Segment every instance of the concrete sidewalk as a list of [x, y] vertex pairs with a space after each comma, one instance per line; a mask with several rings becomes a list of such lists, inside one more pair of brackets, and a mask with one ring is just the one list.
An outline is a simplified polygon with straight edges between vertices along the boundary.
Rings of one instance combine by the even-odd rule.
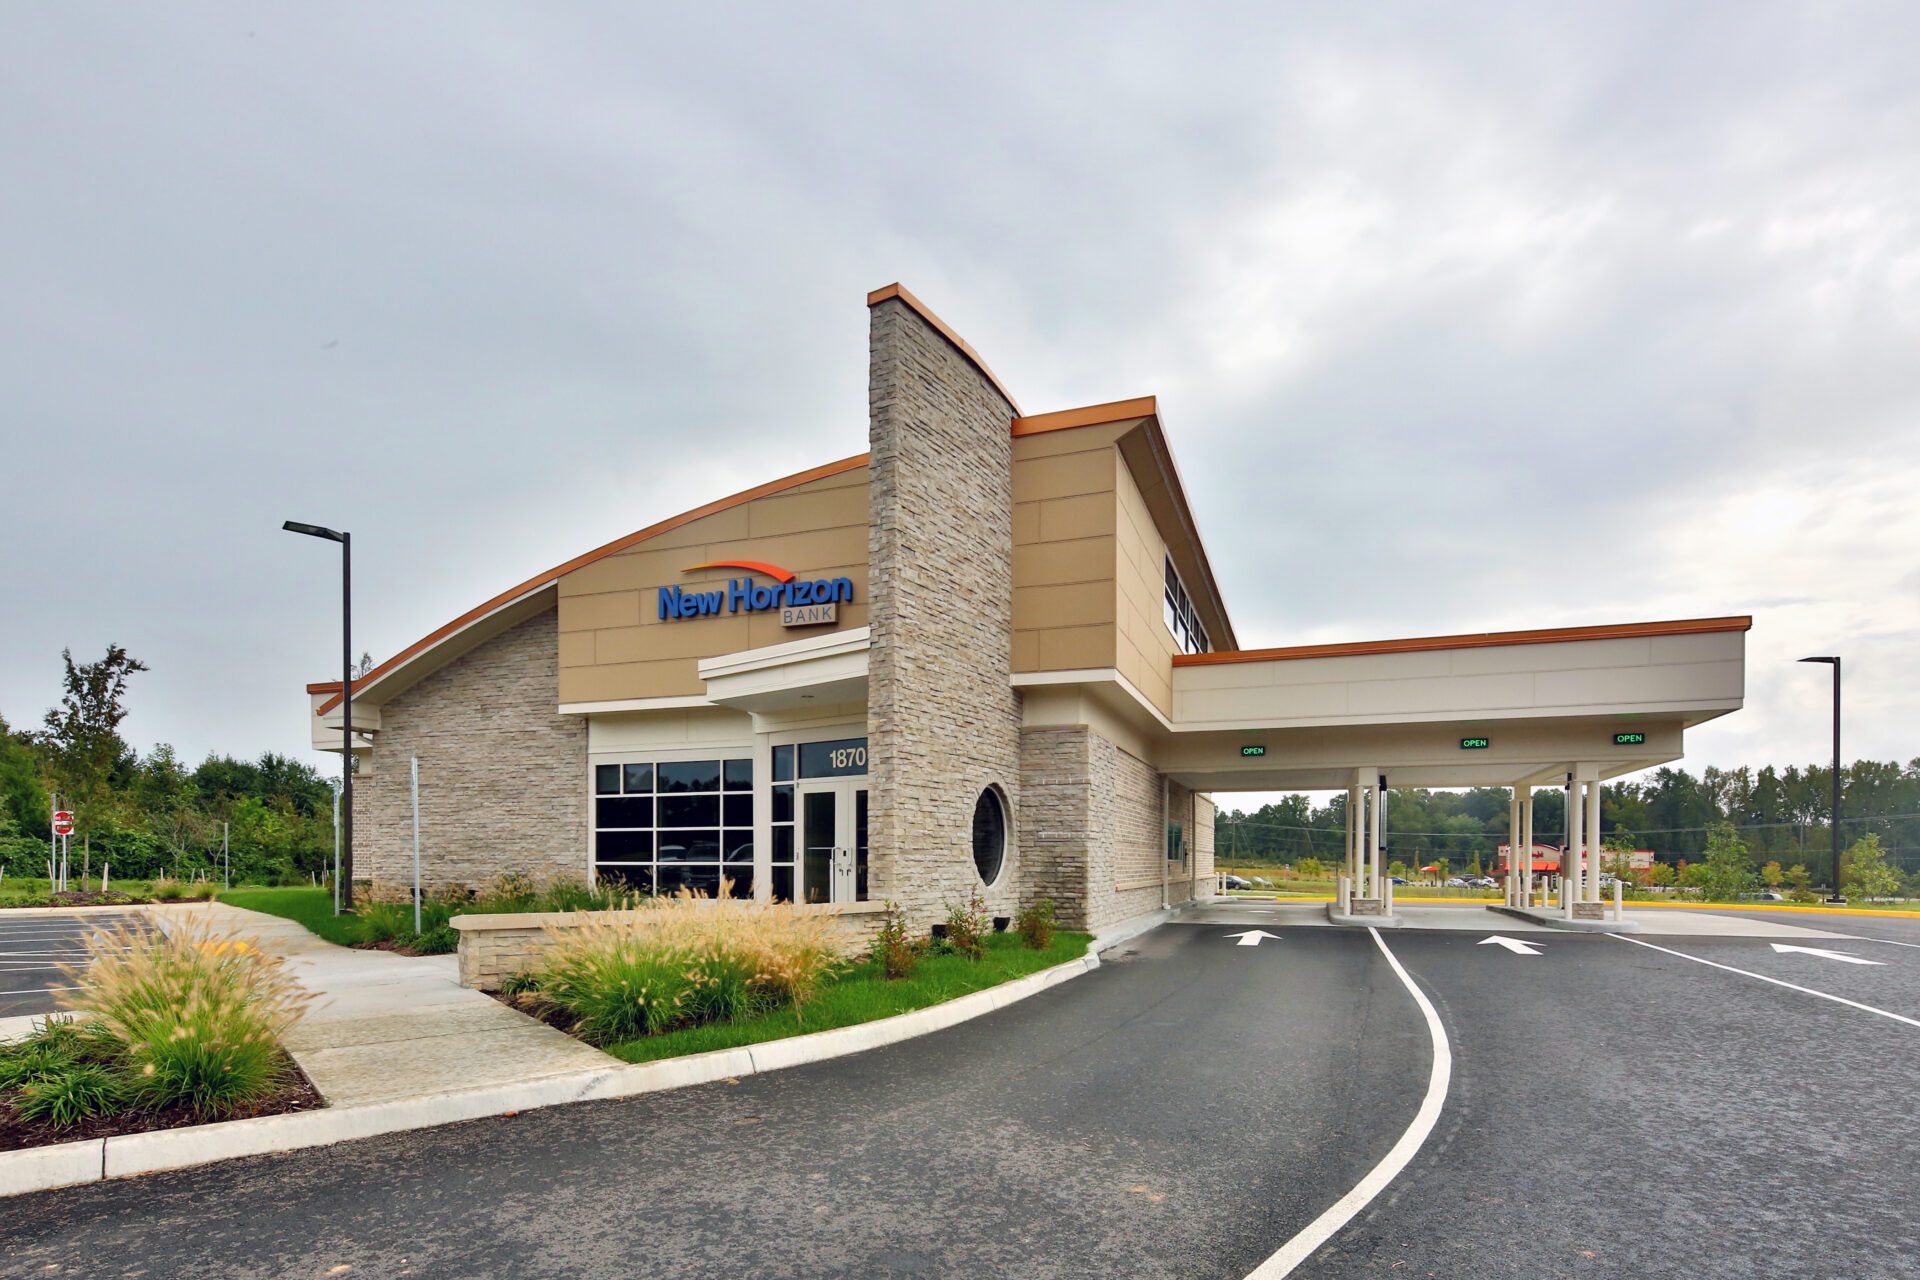
[[221, 935], [248, 940], [265, 952], [284, 958], [296, 978], [317, 1000], [287, 1038], [286, 1047], [322, 1095], [335, 1107], [387, 1102], [620, 1066], [618, 1061], [479, 992], [459, 986], [455, 956], [410, 957], [382, 951], [345, 948], [320, 939], [294, 921], [214, 902], [194, 913]]

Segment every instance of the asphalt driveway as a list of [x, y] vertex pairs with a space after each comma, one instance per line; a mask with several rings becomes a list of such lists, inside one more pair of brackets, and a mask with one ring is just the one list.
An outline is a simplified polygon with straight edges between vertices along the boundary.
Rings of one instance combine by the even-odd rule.
[[99, 912], [70, 915], [38, 910], [0, 913], [0, 1017], [41, 1014], [57, 1009], [57, 993], [69, 985], [59, 966], [77, 962], [85, 956], [84, 941], [93, 931], [138, 919], [137, 913]]
[[1355, 1182], [1399, 1137], [1427, 1081], [1429, 1040], [1407, 993], [1365, 933], [1322, 930], [1314, 937], [1242, 948], [1219, 926], [1171, 925], [1144, 937], [1092, 974], [950, 1031], [838, 1061], [642, 1098], [572, 1106], [302, 1152], [0, 1201], [1, 1275], [43, 1276], [69, 1266], [90, 1276], [318, 1276], [344, 1264], [356, 1275], [442, 1277], [1241, 1276]]

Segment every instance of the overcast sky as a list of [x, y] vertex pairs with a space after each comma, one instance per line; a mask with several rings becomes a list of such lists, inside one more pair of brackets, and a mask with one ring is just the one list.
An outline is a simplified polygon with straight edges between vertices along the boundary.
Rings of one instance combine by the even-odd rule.
[[337, 555], [277, 529], [288, 516], [354, 532], [357, 646], [381, 659], [511, 583], [657, 519], [751, 484], [866, 448], [865, 291], [899, 279], [976, 346], [1030, 413], [1155, 393], [1245, 647], [1751, 612], [1747, 710], [1690, 735], [1689, 764], [1802, 763], [1827, 753], [1827, 676], [1791, 659], [1837, 651], [1848, 660], [1848, 756], [1920, 756], [1920, 76], [1920, 9], [1911, 4], [1482, 6], [707, 6], [672, 17], [630, 5], [46, 5], [0, 0], [0, 714], [30, 725], [57, 699], [60, 648], [91, 658], [118, 641], [153, 667], [133, 684], [128, 738], [186, 754], [307, 751], [304, 682], [337, 676]]

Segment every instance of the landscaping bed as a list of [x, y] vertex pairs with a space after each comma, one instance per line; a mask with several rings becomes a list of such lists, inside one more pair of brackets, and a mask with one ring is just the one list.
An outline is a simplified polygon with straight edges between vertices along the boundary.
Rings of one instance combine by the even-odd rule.
[[1020, 932], [991, 933], [978, 901], [954, 909], [936, 935], [908, 938], [899, 911], [889, 908], [878, 935], [862, 959], [838, 955], [820, 917], [782, 904], [676, 898], [577, 927], [560, 936], [533, 972], [512, 979], [495, 998], [628, 1062], [643, 1062], [736, 1047], [869, 1022], [931, 1006], [1084, 957], [1090, 935], [1053, 930], [1050, 902], [1023, 911]]
[[[22, 1116], [12, 1103], [12, 1094], [0, 1094], [0, 1152], [53, 1144], [188, 1127], [208, 1123], [210, 1118], [188, 1105], [129, 1111], [84, 1119], [64, 1128]], [[328, 1105], [302, 1071], [289, 1060], [287, 1066], [289, 1077], [273, 1091], [213, 1119], [236, 1120], [314, 1110]]]
[[630, 905], [630, 899], [617, 891], [589, 888], [577, 881], [558, 881], [542, 886], [522, 877], [502, 877], [472, 894], [462, 892], [433, 895], [421, 904], [421, 928], [415, 932], [410, 902], [361, 902], [353, 913], [335, 915], [331, 890], [324, 888], [235, 889], [217, 895], [222, 902], [295, 921], [319, 937], [342, 946], [415, 955], [450, 954], [457, 950], [458, 934], [449, 923], [454, 915], [504, 914], [609, 910]]
[[215, 897], [218, 886], [209, 881], [185, 881], [163, 877], [152, 881], [111, 879], [106, 890], [86, 886], [99, 880], [98, 874], [85, 879], [75, 878], [81, 887], [54, 893], [48, 880], [17, 877], [0, 883], [0, 909], [33, 908], [53, 910], [89, 906], [126, 906], [188, 900], [205, 900]]
[[279, 961], [243, 941], [214, 936], [202, 921], [185, 920], [167, 931], [118, 927], [91, 936], [86, 965], [65, 967], [73, 987], [59, 994], [73, 1016], [51, 1019], [24, 1039], [0, 1046], [0, 1151], [311, 1109], [324, 1102], [280, 1043], [311, 1002]]

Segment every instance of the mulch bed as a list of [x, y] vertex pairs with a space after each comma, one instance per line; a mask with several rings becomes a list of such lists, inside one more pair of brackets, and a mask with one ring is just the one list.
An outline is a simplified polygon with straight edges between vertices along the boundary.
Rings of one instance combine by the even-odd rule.
[[536, 994], [530, 992], [511, 994], [493, 991], [484, 993], [501, 1003], [560, 1031], [572, 1034], [577, 1020], [571, 1013], [539, 998]]
[[152, 904], [156, 899], [144, 897], [138, 897], [111, 890], [104, 894], [97, 891], [67, 891], [52, 895], [46, 901], [38, 901], [0, 904], [10, 909], [17, 908], [61, 909], [83, 906], [122, 906]]
[[[63, 1129], [21, 1118], [4, 1095], [0, 1095], [0, 1151], [11, 1151], [66, 1142], [180, 1128], [214, 1122], [185, 1106], [127, 1112], [81, 1122]], [[326, 1107], [326, 1102], [298, 1066], [289, 1059], [287, 1083], [256, 1105], [221, 1116], [219, 1120], [243, 1119], [314, 1110]]]

